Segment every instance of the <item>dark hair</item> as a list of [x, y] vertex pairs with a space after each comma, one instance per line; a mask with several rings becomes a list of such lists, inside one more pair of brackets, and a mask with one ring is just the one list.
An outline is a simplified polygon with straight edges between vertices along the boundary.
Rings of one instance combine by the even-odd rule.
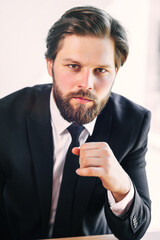
[[126, 32], [122, 25], [115, 19], [109, 15], [109, 14], [102, 10], [91, 6], [87, 6], [85, 7], [76, 7], [69, 10], [65, 12], [59, 20], [53, 25], [49, 31], [47, 36], [46, 43], [47, 50], [45, 54], [46, 58], [55, 59], [57, 54], [60, 49], [62, 40], [68, 35], [89, 36], [102, 37], [100, 38], [106, 37], [110, 37], [114, 41], [115, 45], [115, 66], [118, 68], [123, 65], [127, 58], [129, 50], [127, 37]]

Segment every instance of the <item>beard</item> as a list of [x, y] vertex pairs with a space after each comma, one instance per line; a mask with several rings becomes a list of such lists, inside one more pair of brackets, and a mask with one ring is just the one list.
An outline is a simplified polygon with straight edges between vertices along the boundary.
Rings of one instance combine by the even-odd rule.
[[[56, 83], [55, 78], [53, 81], [53, 96], [55, 100], [57, 106], [63, 118], [69, 122], [73, 122], [74, 123], [83, 125], [88, 123], [95, 119], [100, 113], [105, 106], [109, 98], [111, 92], [111, 88], [110, 90], [106, 97], [104, 97], [101, 101], [97, 99], [96, 95], [92, 93], [88, 90], [84, 91], [83, 88], [76, 92], [71, 92], [68, 94], [64, 96], [59, 88]], [[78, 103], [73, 106], [71, 103], [71, 99], [75, 97], [81, 98], [86, 98], [92, 101], [92, 105], [90, 106], [85, 106], [88, 104], [82, 104]]]

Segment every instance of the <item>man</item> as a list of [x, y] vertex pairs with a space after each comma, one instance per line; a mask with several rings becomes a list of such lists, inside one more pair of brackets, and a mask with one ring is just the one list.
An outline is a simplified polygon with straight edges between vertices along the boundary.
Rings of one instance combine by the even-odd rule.
[[[121, 96], [111, 92], [112, 87], [119, 69], [124, 63], [128, 54], [128, 45], [125, 30], [118, 22], [105, 12], [93, 7], [78, 7], [67, 11], [53, 26], [50, 30], [47, 39], [47, 47], [46, 58], [48, 72], [53, 79], [53, 85], [42, 85], [23, 89], [2, 99], [0, 103], [0, 142], [0, 232], [4, 239], [35, 239], [51, 237], [66, 237], [114, 233], [119, 239], [140, 239], [145, 233], [150, 222], [150, 203], [145, 168], [145, 154], [147, 150], [147, 135], [149, 130], [150, 112]], [[77, 141], [70, 131], [72, 127], [82, 129]], [[76, 157], [79, 156], [79, 165]]]

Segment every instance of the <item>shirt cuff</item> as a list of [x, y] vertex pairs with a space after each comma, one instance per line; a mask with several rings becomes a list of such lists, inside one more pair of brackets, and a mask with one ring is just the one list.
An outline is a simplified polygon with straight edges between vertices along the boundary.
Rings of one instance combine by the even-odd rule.
[[130, 190], [125, 198], [118, 202], [115, 202], [115, 200], [112, 194], [109, 190], [107, 190], [108, 198], [108, 199], [110, 206], [111, 211], [118, 217], [123, 217], [125, 214], [129, 209], [133, 201], [134, 195], [134, 188], [132, 183], [130, 179], [130, 181], [131, 185]]

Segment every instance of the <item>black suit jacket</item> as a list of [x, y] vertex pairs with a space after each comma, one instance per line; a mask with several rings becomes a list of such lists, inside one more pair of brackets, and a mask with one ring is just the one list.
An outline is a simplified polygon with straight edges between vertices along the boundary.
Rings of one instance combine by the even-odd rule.
[[[51, 85], [41, 85], [31, 88], [23, 89], [0, 100], [0, 236], [3, 239], [34, 239], [47, 238], [48, 234], [50, 213], [51, 209], [53, 160], [53, 142], [50, 118], [49, 100], [50, 100]], [[61, 220], [64, 217], [58, 215], [58, 209], [62, 206], [58, 206], [55, 220], [54, 231], [54, 237], [78, 236], [88, 235], [105, 234], [110, 233], [109, 228], [120, 239], [140, 239], [145, 232], [150, 222], [150, 203], [145, 168], [145, 155], [147, 148], [147, 136], [149, 128], [150, 116], [150, 112], [119, 95], [111, 93], [108, 103], [97, 119], [93, 135], [89, 137], [88, 141], [104, 141], [109, 144], [119, 162], [128, 174], [133, 182], [135, 189], [134, 201], [130, 209], [123, 218], [116, 217], [110, 209], [108, 202], [106, 191], [103, 187], [100, 180], [95, 177], [78, 177], [78, 180], [75, 195], [75, 203], [72, 215], [72, 223], [69, 227], [70, 231], [61, 228]]]

